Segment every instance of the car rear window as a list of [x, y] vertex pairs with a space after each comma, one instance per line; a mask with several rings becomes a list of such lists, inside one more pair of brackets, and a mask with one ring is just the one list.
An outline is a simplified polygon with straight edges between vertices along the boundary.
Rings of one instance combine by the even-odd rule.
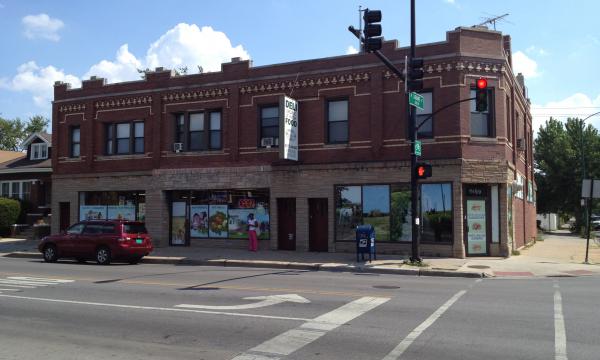
[[143, 234], [148, 233], [144, 224], [136, 223], [126, 223], [122, 226], [124, 226], [124, 233], [132, 234], [143, 233]]

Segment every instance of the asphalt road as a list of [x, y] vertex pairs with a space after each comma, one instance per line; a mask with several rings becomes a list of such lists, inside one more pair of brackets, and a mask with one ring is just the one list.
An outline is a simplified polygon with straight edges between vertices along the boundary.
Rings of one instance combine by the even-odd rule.
[[69, 262], [47, 264], [37, 260], [0, 258], [0, 359], [233, 359], [237, 360], [296, 359], [386, 359], [478, 359], [600, 359], [599, 277], [508, 279], [467, 279], [240, 268], [161, 265], [118, 265], [102, 266]]

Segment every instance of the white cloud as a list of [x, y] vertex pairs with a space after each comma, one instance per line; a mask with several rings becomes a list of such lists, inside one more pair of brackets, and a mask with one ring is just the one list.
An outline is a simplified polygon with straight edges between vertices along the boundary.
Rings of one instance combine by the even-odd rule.
[[22, 22], [25, 28], [25, 32], [24, 33], [27, 38], [32, 39], [41, 38], [53, 41], [59, 41], [61, 37], [57, 34], [59, 30], [64, 27], [64, 23], [59, 19], [49, 17], [47, 14], [42, 13], [37, 15], [28, 15], [23, 18]]
[[547, 56], [548, 54], [548, 53], [545, 49], [532, 45], [526, 49], [527, 53], [528, 53], [540, 56]]
[[93, 76], [105, 77], [110, 83], [135, 80], [140, 80], [140, 75], [137, 70], [149, 68], [162, 67], [173, 69], [187, 66], [190, 74], [197, 71], [197, 66], [202, 66], [204, 71], [220, 71], [221, 63], [228, 62], [235, 57], [246, 59], [250, 58], [249, 54], [241, 45], [233, 46], [227, 36], [222, 32], [214, 30], [210, 27], [202, 27], [181, 23], [172, 28], [149, 46], [145, 58], [139, 58], [129, 51], [128, 44], [124, 44], [117, 50], [114, 60], [102, 60], [91, 66], [81, 79], [74, 75], [67, 74], [51, 65], [46, 67], [40, 67], [33, 61], [21, 65], [17, 70], [17, 74], [11, 79], [0, 79], [0, 87], [14, 91], [31, 92], [35, 105], [49, 110], [53, 94], [53, 85], [56, 80], [70, 83], [72, 88], [81, 87], [81, 80]]
[[540, 76], [540, 74], [538, 71], [538, 67], [537, 62], [530, 58], [521, 51], [518, 51], [513, 54], [512, 58], [513, 66], [513, 70], [515, 74], [521, 73], [527, 78], [532, 78]]
[[[533, 127], [536, 132], [550, 117], [564, 121], [569, 117], [576, 117], [583, 119], [596, 112], [600, 111], [600, 93], [594, 100], [583, 93], [576, 93], [566, 98], [561, 100], [549, 102], [543, 105], [539, 105], [533, 104], [531, 108], [533, 119]], [[600, 115], [596, 115], [585, 122], [600, 129]]]
[[141, 59], [129, 52], [127, 44], [122, 45], [118, 50], [114, 61], [103, 60], [91, 67], [83, 78], [88, 78], [93, 75], [104, 77], [111, 83], [124, 81], [139, 80], [140, 76], [137, 69], [153, 69], [157, 67], [164, 67], [170, 69], [176, 69], [187, 66], [189, 74], [196, 72], [200, 65], [204, 71], [220, 71], [222, 63], [228, 62], [235, 57], [250, 59], [248, 52], [240, 45], [234, 47], [224, 32], [216, 31], [207, 26], [200, 28], [194, 24], [180, 23], [168, 31], [150, 46], [146, 53], [145, 59]]
[[117, 51], [115, 61], [103, 60], [92, 66], [83, 77], [83, 79], [88, 79], [92, 76], [102, 77], [110, 80], [110, 82], [120, 82], [140, 79], [140, 75], [137, 70], [145, 68], [142, 64], [134, 55], [129, 52], [127, 44], [123, 44]]
[[353, 54], [357, 54], [359, 51], [353, 46], [351, 45], [347, 47], [346, 54], [348, 55]]
[[69, 82], [74, 87], [80, 86], [80, 81], [78, 77], [65, 73], [62, 69], [58, 69], [53, 66], [49, 66], [41, 68], [34, 61], [30, 61], [21, 65], [17, 69], [17, 74], [10, 80], [3, 79], [0, 83], [0, 87], [14, 91], [31, 93], [36, 106], [47, 109], [50, 107], [50, 102], [53, 98], [53, 86], [55, 81]]

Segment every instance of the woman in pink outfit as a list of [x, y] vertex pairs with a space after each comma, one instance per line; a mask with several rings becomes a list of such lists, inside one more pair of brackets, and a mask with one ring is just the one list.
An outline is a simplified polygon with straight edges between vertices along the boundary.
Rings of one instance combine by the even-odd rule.
[[256, 231], [257, 225], [257, 221], [258, 220], [254, 219], [254, 215], [255, 214], [251, 213], [248, 215], [247, 226], [248, 224], [249, 246], [249, 250], [252, 251], [257, 251], [258, 247], [258, 243]]

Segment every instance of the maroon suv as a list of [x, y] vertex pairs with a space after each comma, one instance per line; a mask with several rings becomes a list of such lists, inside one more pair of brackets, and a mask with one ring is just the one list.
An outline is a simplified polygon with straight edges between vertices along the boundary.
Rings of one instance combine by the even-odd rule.
[[138, 263], [142, 257], [147, 255], [153, 250], [153, 246], [144, 224], [140, 222], [121, 220], [93, 220], [76, 223], [58, 235], [52, 235], [43, 238], [38, 247], [46, 262], [54, 262], [61, 258], [74, 258], [81, 263], [93, 258], [98, 264], [107, 265], [113, 260], [124, 260], [132, 264]]

